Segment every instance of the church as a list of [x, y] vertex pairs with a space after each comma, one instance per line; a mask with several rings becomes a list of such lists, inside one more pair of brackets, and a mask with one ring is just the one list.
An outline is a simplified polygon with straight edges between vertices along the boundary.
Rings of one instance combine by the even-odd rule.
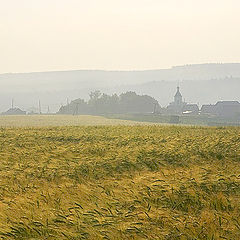
[[239, 119], [240, 115], [240, 103], [237, 101], [220, 101], [218, 102], [214, 105], [203, 105], [201, 109], [201, 112], [197, 104], [189, 104], [184, 101], [182, 95], [180, 91], [180, 87], [178, 85], [176, 93], [174, 97], [174, 101], [169, 104], [162, 112], [163, 113], [169, 115], [199, 115], [211, 117], [216, 117], [224, 119], [232, 119], [236, 118]]
[[177, 114], [179, 115], [184, 114], [188, 114], [195, 115], [199, 114], [199, 108], [197, 104], [188, 104], [184, 101], [182, 95], [180, 91], [180, 87], [178, 85], [176, 93], [174, 97], [174, 101], [169, 104], [166, 109], [167, 113], [170, 114]]

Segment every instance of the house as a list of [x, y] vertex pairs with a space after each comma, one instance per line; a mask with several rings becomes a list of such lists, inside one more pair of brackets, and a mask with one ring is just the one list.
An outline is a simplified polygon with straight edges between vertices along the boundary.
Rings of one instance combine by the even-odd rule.
[[26, 115], [26, 111], [24, 111], [19, 108], [11, 108], [5, 112], [2, 113], [2, 115]]
[[239, 116], [240, 116], [240, 103], [237, 101], [220, 101], [215, 104], [216, 114], [218, 117], [227, 118], [235, 118]]
[[205, 105], [202, 105], [200, 112], [202, 115], [215, 115], [216, 114], [215, 111], [215, 105], [209, 104]]
[[209, 115], [218, 117], [223, 118], [240, 118], [240, 103], [237, 101], [220, 101], [213, 105], [203, 105], [201, 109], [201, 114], [204, 115]]
[[197, 104], [186, 104], [183, 108], [183, 114], [198, 115], [199, 113], [199, 108]]

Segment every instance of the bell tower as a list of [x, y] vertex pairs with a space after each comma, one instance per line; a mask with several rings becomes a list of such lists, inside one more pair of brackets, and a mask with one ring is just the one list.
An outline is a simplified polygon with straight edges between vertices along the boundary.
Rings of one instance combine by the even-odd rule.
[[177, 90], [177, 91], [174, 97], [174, 104], [177, 105], [182, 105], [183, 103], [182, 96], [179, 89], [180, 89], [178, 85]]

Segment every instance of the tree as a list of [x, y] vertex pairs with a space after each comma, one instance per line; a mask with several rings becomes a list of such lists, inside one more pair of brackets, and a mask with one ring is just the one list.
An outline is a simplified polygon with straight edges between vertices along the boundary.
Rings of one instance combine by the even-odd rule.
[[93, 92], [90, 92], [89, 97], [90, 95], [90, 101], [97, 101], [100, 97], [102, 95], [100, 91], [98, 90], [97, 90]]
[[134, 92], [128, 92], [124, 93], [119, 96], [116, 94], [111, 95], [103, 94], [99, 91], [94, 91], [89, 94], [90, 98], [88, 102], [86, 102], [82, 99], [77, 99], [71, 102], [69, 105], [61, 107], [58, 113], [65, 114], [94, 114], [99, 115], [97, 114], [119, 113], [152, 113], [154, 109], [160, 108], [158, 101], [153, 98], [147, 95], [138, 95]]
[[120, 104], [121, 112], [126, 113], [149, 113], [153, 111], [155, 105], [159, 106], [158, 101], [153, 98], [147, 95], [138, 95], [134, 92], [127, 92], [120, 95]]
[[82, 99], [78, 99], [74, 100], [69, 104], [65, 106], [62, 106], [58, 112], [58, 114], [69, 114], [76, 115], [83, 114], [87, 114], [89, 113], [88, 106], [87, 102], [86, 102]]

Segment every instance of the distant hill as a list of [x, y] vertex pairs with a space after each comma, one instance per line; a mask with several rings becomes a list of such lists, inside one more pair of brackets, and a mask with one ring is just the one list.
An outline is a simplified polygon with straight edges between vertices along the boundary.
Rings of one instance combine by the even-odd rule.
[[130, 90], [135, 91], [139, 93], [151, 95], [157, 99], [161, 105], [166, 105], [171, 99], [177, 84], [179, 81], [184, 96], [188, 102], [210, 103], [219, 100], [239, 100], [240, 78], [240, 63], [230, 63], [226, 64], [205, 64], [178, 66], [169, 69], [138, 71], [112, 71], [88, 70], [70, 71], [27, 73], [9, 73], [0, 75], [0, 111], [4, 111], [10, 107], [11, 97], [15, 99], [16, 106], [26, 109], [38, 106], [38, 99], [41, 99], [43, 110], [50, 106], [50, 110], [57, 111], [61, 105], [66, 103], [66, 99], [87, 98], [90, 91], [98, 89], [108, 93], [119, 93]]
[[[240, 77], [240, 63], [228, 63], [224, 64], [201, 64], [177, 66], [167, 69], [154, 70], [136, 71], [114, 71], [92, 70], [59, 71], [51, 72], [18, 73], [12, 73], [0, 74], [0, 86], [12, 87], [16, 87], [16, 80], [19, 81], [18, 88], [28, 88], [32, 86], [38, 86], [42, 89], [47, 89], [54, 86], [58, 89], [61, 89], [70, 83], [75, 84], [81, 83], [84, 86], [89, 86], [90, 82], [93, 82], [98, 85], [105, 84], [103, 85], [114, 84], [128, 84], [141, 83], [151, 81], [171, 81], [194, 80], [201, 80], [220, 79], [228, 77], [232, 77], [236, 78]], [[67, 80], [68, 84], [65, 84]]]

